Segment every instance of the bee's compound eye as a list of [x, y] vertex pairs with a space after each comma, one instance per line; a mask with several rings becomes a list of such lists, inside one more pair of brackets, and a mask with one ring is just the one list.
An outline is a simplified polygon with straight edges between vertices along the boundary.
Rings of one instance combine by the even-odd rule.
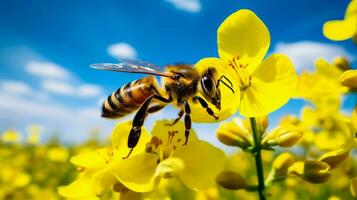
[[214, 85], [212, 84], [214, 84], [211, 78], [207, 76], [203, 76], [201, 80], [201, 84], [203, 85], [203, 88], [206, 93], [211, 93], [214, 87]]

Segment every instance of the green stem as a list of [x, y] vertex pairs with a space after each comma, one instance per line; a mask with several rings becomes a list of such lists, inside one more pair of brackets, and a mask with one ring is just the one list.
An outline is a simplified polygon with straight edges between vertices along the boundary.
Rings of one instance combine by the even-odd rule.
[[258, 130], [257, 128], [256, 121], [254, 117], [250, 117], [250, 122], [252, 129], [254, 141], [255, 153], [254, 158], [255, 156], [255, 161], [258, 179], [258, 191], [260, 200], [265, 200], [265, 196], [264, 192], [265, 188], [264, 177], [263, 166], [261, 152], [261, 135]]

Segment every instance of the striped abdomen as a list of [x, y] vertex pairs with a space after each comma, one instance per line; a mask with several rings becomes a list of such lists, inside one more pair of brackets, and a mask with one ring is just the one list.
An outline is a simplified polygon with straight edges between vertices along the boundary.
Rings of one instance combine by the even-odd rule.
[[137, 110], [144, 102], [147, 98], [154, 94], [158, 84], [156, 79], [152, 75], [144, 78], [133, 81], [121, 87], [116, 91], [111, 94], [105, 101], [102, 108], [102, 117], [111, 118], [119, 118], [127, 115]]

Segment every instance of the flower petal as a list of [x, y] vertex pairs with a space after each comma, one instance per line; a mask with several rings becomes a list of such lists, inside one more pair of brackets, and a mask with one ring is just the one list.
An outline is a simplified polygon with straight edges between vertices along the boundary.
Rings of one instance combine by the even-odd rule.
[[337, 80], [341, 75], [342, 74], [342, 70], [341, 70], [335, 65], [329, 64], [325, 59], [321, 58], [320, 58], [315, 61], [315, 65], [317, 73], [333, 80]]
[[357, 2], [356, 0], [352, 0], [349, 4], [346, 10], [345, 17], [346, 18], [353, 17], [357, 17]]
[[[235, 83], [236, 78], [232, 76], [232, 72], [224, 68], [223, 63], [220, 59], [216, 58], [205, 58], [200, 60], [196, 65], [195, 63], [195, 68], [201, 75], [205, 71], [210, 67], [212, 67], [217, 70], [217, 79], [223, 75], [224, 75], [232, 82], [233, 86], [234, 93], [227, 87], [221, 83], [219, 87], [221, 94], [221, 110], [219, 111], [213, 104], [206, 100], [209, 106], [213, 111], [215, 115], [219, 117], [219, 120], [223, 120], [229, 117], [234, 114], [237, 110], [239, 105], [235, 99], [239, 99], [240, 91], [237, 83]], [[197, 122], [217, 122], [214, 117], [210, 116], [204, 108], [197, 102], [192, 102], [192, 100], [188, 103], [190, 103], [191, 111], [191, 115], [192, 121]], [[202, 93], [197, 95], [203, 97]]]
[[323, 29], [323, 33], [327, 38], [331, 40], [338, 41], [345, 40], [350, 38], [356, 33], [357, 29], [357, 19], [355, 18], [347, 18], [349, 19], [341, 20], [336, 20], [328, 21], [324, 24]]
[[137, 192], [148, 192], [154, 190], [157, 186], [160, 180], [160, 177], [156, 176], [155, 172], [156, 170], [158, 157], [156, 154], [148, 153], [143, 153], [118, 162], [113, 165], [113, 170], [114, 174], [119, 181], [126, 187], [131, 190]]
[[58, 192], [61, 196], [72, 199], [99, 199], [94, 193], [94, 191], [91, 183], [92, 183], [89, 177], [83, 176], [66, 186], [62, 186], [58, 187]]
[[218, 51], [220, 58], [226, 61], [231, 60], [233, 56], [239, 56], [244, 64], [249, 63], [249, 68], [253, 71], [261, 62], [266, 53], [269, 48], [270, 42], [270, 35], [268, 30], [264, 23], [250, 10], [242, 9], [232, 14], [223, 21], [218, 30]]
[[190, 143], [183, 148], [178, 149], [174, 152], [173, 157], [177, 157], [182, 159], [185, 164], [185, 166], [179, 175], [182, 182], [187, 186], [193, 189], [204, 189], [214, 185], [216, 176], [223, 166], [223, 161], [225, 157], [224, 153], [219, 149], [208, 143], [204, 141], [197, 140]]
[[102, 148], [94, 151], [81, 153], [72, 157], [70, 161], [75, 165], [80, 166], [78, 167], [83, 167], [87, 170], [94, 170], [99, 169], [105, 166], [107, 161], [109, 160], [109, 156], [111, 151], [109, 148]]
[[[114, 159], [121, 159], [126, 156], [127, 156], [129, 152], [131, 149], [127, 147], [128, 138], [130, 131], [132, 127], [132, 122], [130, 121], [126, 121], [128, 122], [118, 123], [116, 126], [113, 130], [111, 137], [111, 143], [114, 151], [115, 151], [114, 155]], [[150, 141], [150, 136], [146, 129], [143, 126], [141, 130], [141, 135], [137, 145], [136, 146], [133, 150], [131, 154], [132, 156], [142, 152], [145, 150], [146, 144], [146, 143]]]
[[297, 76], [293, 65], [287, 56], [279, 54], [273, 54], [268, 58], [256, 69], [252, 75], [252, 79], [251, 84], [244, 92], [241, 103], [240, 108], [240, 113], [244, 116], [249, 117], [253, 117], [265, 115], [276, 110], [288, 102], [288, 101], [294, 94], [296, 89], [297, 83]]

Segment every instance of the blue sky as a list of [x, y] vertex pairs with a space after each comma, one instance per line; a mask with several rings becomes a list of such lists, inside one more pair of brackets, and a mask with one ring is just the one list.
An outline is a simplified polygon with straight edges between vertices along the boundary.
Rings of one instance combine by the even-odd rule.
[[[134, 74], [123, 74], [94, 71], [88, 67], [91, 63], [104, 62], [116, 62], [119, 57], [137, 58], [161, 65], [180, 62], [193, 63], [204, 57], [217, 56], [216, 37], [216, 29], [226, 17], [238, 9], [247, 8], [253, 10], [264, 22], [270, 31], [272, 40], [269, 53], [280, 52], [288, 54], [292, 59], [299, 72], [305, 69], [313, 69], [313, 60], [320, 56], [329, 60], [338, 55], [345, 55], [353, 61], [351, 65], [356, 66], [357, 49], [350, 40], [342, 42], [332, 42], [325, 38], [321, 32], [323, 23], [329, 19], [342, 19], [349, 0], [323, 0], [297, 1], [273, 0], [269, 1], [247, 0], [236, 1], [228, 0], [213, 1], [203, 0], [171, 0], [129, 1], [121, 0], [100, 2], [94, 1], [24, 1], [2, 1], [0, 11], [0, 131], [9, 128], [17, 128], [23, 131], [28, 123], [38, 123], [44, 125], [47, 138], [53, 132], [61, 132], [60, 138], [65, 142], [80, 141], [88, 137], [89, 129], [98, 128], [107, 136], [115, 122], [99, 118], [100, 103], [105, 97], [120, 86], [142, 76]], [[303, 102], [294, 100], [272, 115], [272, 119], [276, 120], [285, 113], [297, 113]], [[153, 120], [169, 115], [173, 118], [177, 115], [174, 109], [169, 108], [149, 119], [148, 127]], [[217, 125], [201, 125], [194, 125], [208, 131], [202, 137], [209, 140], [213, 138], [214, 129]], [[353, 102], [352, 98], [348, 98], [344, 106], [344, 110], [351, 110]]]

